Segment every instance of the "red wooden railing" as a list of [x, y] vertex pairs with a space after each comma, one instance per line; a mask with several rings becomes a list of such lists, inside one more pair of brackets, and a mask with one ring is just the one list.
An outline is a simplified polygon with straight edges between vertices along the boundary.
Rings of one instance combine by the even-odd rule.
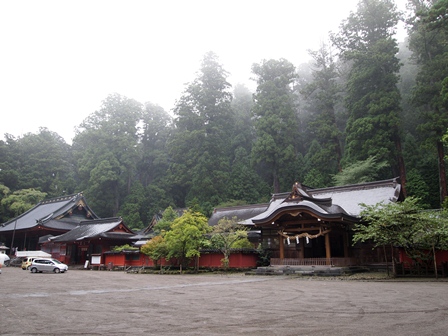
[[342, 267], [359, 265], [358, 259], [354, 258], [294, 258], [282, 258], [284, 259], [276, 258], [271, 258], [270, 261], [271, 266], [333, 266]]

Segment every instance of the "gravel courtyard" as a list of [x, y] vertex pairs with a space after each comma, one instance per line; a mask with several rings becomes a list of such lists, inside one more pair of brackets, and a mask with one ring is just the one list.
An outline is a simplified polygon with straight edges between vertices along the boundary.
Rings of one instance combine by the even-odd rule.
[[71, 270], [64, 274], [35, 274], [16, 268], [3, 268], [0, 277], [0, 335], [223, 335], [396, 335], [448, 335], [448, 281], [360, 281], [284, 276], [246, 276], [242, 274], [218, 275], [165, 275], [129, 274], [122, 272]]

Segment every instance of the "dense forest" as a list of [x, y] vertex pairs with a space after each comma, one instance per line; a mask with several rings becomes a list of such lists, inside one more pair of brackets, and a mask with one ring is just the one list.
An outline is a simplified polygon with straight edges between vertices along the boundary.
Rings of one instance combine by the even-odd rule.
[[[54, 131], [42, 127], [37, 134], [29, 133], [18, 138], [6, 133], [0, 143], [0, 223], [12, 218], [44, 198], [83, 192], [95, 212], [101, 217], [122, 216], [126, 224], [135, 229], [145, 227], [154, 214], [168, 207], [181, 208], [196, 204], [207, 215], [218, 206], [267, 202], [273, 192], [289, 191], [295, 180], [314, 188], [401, 177], [407, 196], [417, 196], [427, 208], [439, 208], [447, 196], [444, 145], [447, 139], [448, 115], [448, 0], [409, 0], [407, 13], [398, 12], [393, 0], [360, 0], [357, 7], [318, 50], [310, 51], [311, 62], [296, 66], [285, 59], [269, 59], [254, 64], [251, 69], [256, 86], [255, 92], [240, 84], [233, 86], [227, 82], [228, 74], [219, 61], [219, 56], [210, 51], [205, 55], [195, 78], [188, 84], [171, 112], [149, 102], [144, 104], [115, 93], [105, 98], [101, 107], [77, 126], [73, 143], [69, 145]], [[398, 44], [395, 35], [400, 20], [407, 23], [408, 36], [405, 42]]]

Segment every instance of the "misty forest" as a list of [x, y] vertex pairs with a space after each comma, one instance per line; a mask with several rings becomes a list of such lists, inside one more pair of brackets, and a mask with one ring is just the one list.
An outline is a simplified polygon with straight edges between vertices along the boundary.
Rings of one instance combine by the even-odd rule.
[[[407, 13], [400, 13], [392, 0], [360, 0], [356, 10], [351, 13], [317, 50], [311, 50], [309, 63], [296, 65], [285, 59], [268, 59], [253, 64], [251, 69], [255, 87], [254, 93], [241, 83], [233, 86], [227, 81], [228, 73], [214, 52], [205, 53], [195, 77], [186, 86], [170, 112], [150, 102], [142, 103], [115, 93], [105, 97], [100, 109], [90, 114], [77, 128], [72, 144], [68, 144], [56, 131], [42, 127], [38, 133], [29, 133], [19, 137], [7, 133], [0, 142], [0, 222], [4, 222], [20, 214], [45, 198], [83, 192], [96, 214], [102, 217], [122, 216], [128, 226], [136, 230], [147, 226], [153, 215], [170, 206], [174, 208], [197, 207], [207, 216], [217, 207], [268, 202], [272, 193], [290, 191], [295, 180], [312, 189], [400, 177], [407, 196], [416, 196], [426, 208], [440, 208], [447, 196], [444, 145], [448, 145], [448, 0], [409, 0]], [[399, 21], [406, 21], [407, 38], [399, 44], [395, 37]]]

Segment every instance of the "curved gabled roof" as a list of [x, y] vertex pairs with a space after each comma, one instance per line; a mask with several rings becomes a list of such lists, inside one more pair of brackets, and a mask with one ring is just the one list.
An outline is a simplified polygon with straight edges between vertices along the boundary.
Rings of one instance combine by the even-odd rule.
[[399, 178], [393, 178], [395, 179], [371, 182], [360, 184], [326, 188], [309, 190], [309, 193], [316, 198], [331, 198], [334, 204], [336, 204], [343, 208], [349, 215], [356, 216], [360, 216], [362, 209], [361, 204], [372, 205], [382, 202], [386, 204], [392, 202], [402, 201], [404, 198]]
[[[112, 218], [100, 219], [81, 222], [80, 224], [70, 231], [61, 235], [55, 237], [51, 239], [54, 242], [70, 242], [101, 237], [112, 239], [132, 239], [135, 235], [123, 222], [122, 218], [118, 217], [114, 217]], [[113, 230], [120, 226], [120, 231], [115, 231]]]
[[[284, 193], [274, 194], [269, 204], [249, 206], [258, 211], [249, 217], [246, 207], [236, 207], [230, 208], [216, 209], [209, 222], [212, 221], [217, 222], [226, 215], [229, 219], [233, 215], [237, 217], [241, 224], [249, 225], [253, 225], [271, 222], [282, 214], [290, 212], [306, 212], [317, 218], [331, 220], [346, 220], [354, 222], [359, 220], [362, 209], [361, 203], [372, 205], [382, 202], [387, 203], [403, 200], [403, 196], [399, 179], [394, 179], [351, 185], [318, 189], [305, 188], [297, 182], [293, 187], [293, 191], [289, 193]], [[242, 214], [245, 216], [238, 216]]]
[[358, 221], [358, 218], [347, 214], [342, 208], [336, 205], [332, 205], [328, 206], [320, 205], [308, 200], [303, 200], [295, 202], [283, 202], [258, 215], [258, 216], [251, 218], [251, 222], [255, 224], [260, 224], [273, 221], [283, 214], [285, 213], [298, 212], [302, 212], [312, 214], [317, 218], [329, 220], [343, 220], [345, 219], [354, 222]]
[[[8, 221], [0, 226], [0, 232], [6, 232], [16, 230], [30, 229], [37, 226], [41, 226], [50, 228], [67, 229], [69, 230], [75, 226], [81, 221], [87, 219], [84, 217], [77, 217], [69, 218], [68, 215], [72, 210], [79, 206], [82, 206], [92, 218], [99, 218], [88, 206], [82, 193], [72, 195], [64, 196], [45, 200], [40, 202], [35, 206], [29, 210], [15, 218]], [[61, 223], [57, 223], [55, 222], [61, 221]]]
[[244, 220], [249, 219], [263, 212], [268, 208], [269, 204], [261, 204], [238, 206], [232, 207], [218, 208], [214, 209], [214, 211], [208, 222], [211, 227], [217, 225], [218, 221], [223, 218], [231, 219], [235, 217], [240, 221]]

